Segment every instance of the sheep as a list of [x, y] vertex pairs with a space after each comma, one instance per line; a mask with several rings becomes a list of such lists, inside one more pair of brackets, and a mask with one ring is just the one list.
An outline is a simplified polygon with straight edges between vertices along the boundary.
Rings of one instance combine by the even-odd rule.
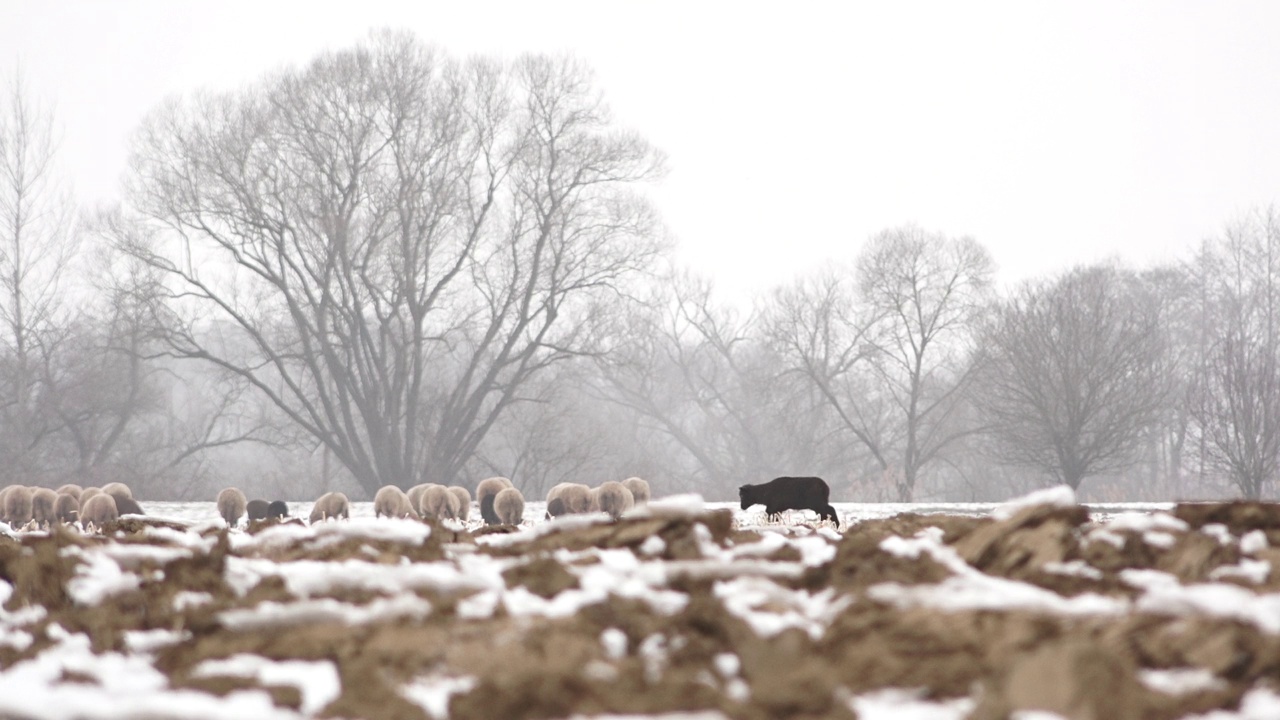
[[476, 498], [480, 507], [481, 515], [486, 524], [492, 525], [501, 523], [494, 510], [494, 498], [501, 490], [513, 487], [511, 481], [504, 477], [493, 477], [481, 481], [477, 487]]
[[420, 509], [423, 516], [438, 520], [451, 519], [456, 519], [460, 511], [458, 499], [449, 489], [441, 485], [431, 485], [422, 493]]
[[93, 496], [81, 507], [80, 520], [85, 529], [92, 525], [99, 529], [107, 522], [117, 520], [119, 516], [115, 500], [109, 495], [100, 493]]
[[216, 502], [219, 515], [223, 518], [228, 527], [234, 527], [245, 513], [247, 504], [247, 499], [243, 492], [236, 488], [230, 487], [224, 489], [217, 494]]
[[80, 504], [74, 495], [70, 493], [63, 493], [57, 495], [54, 508], [56, 520], [59, 522], [68, 524], [77, 522], [79, 515]]
[[32, 501], [33, 493], [32, 489], [22, 486], [12, 486], [5, 495], [5, 518], [13, 528], [21, 528], [32, 521]]
[[638, 477], [630, 477], [622, 481], [623, 486], [627, 488], [632, 494], [635, 506], [640, 506], [645, 505], [649, 502], [651, 495], [649, 483], [643, 479]]
[[68, 483], [62, 485], [56, 489], [56, 493], [61, 494], [67, 494], [79, 501], [83, 489], [80, 485], [72, 483]]
[[249, 521], [262, 520], [267, 518], [269, 505], [267, 501], [260, 499], [249, 500], [246, 506], [246, 513]]
[[411, 517], [418, 520], [418, 514], [410, 504], [408, 496], [399, 488], [393, 485], [387, 485], [380, 488], [375, 495], [374, 502], [375, 516], [380, 517], [384, 516], [398, 518]]
[[615, 520], [634, 506], [634, 500], [630, 492], [622, 483], [615, 481], [607, 481], [593, 491], [594, 498], [593, 505], [595, 510], [609, 514]]
[[[591, 490], [586, 485], [575, 483], [560, 483], [552, 488], [548, 495], [548, 512], [553, 517], [564, 514], [579, 514], [589, 512], [590, 508]], [[551, 512], [554, 503], [557, 512]]]
[[87, 487], [89, 488], [84, 488], [78, 498], [81, 509], [85, 506], [88, 500], [94, 496], [102, 493], [101, 489], [96, 487]]
[[459, 486], [449, 486], [448, 489], [458, 500], [458, 505], [457, 518], [463, 522], [468, 522], [471, 503], [471, 497], [470, 493], [465, 487]]
[[51, 527], [56, 520], [55, 506], [58, 496], [56, 492], [48, 488], [37, 488], [32, 494], [32, 518], [39, 527]]
[[524, 500], [520, 491], [512, 487], [501, 490], [493, 499], [493, 507], [495, 514], [502, 524], [517, 525], [521, 523], [523, 518]]
[[289, 516], [289, 510], [287, 505], [284, 501], [276, 500], [268, 504], [267, 517], [270, 519], [277, 519]]
[[133, 498], [131, 490], [126, 484], [119, 482], [113, 482], [107, 484], [102, 487], [102, 492], [115, 497], [122, 497]]
[[319, 497], [315, 502], [309, 518], [309, 523], [314, 523], [324, 519], [348, 519], [350, 510], [348, 498], [342, 492], [328, 492]]
[[146, 515], [141, 507], [132, 497], [116, 496], [111, 496], [117, 507], [118, 516], [131, 515]]
[[421, 483], [410, 488], [406, 493], [408, 499], [411, 507], [417, 509], [421, 507], [421, 499], [424, 492], [432, 483]]
[[764, 504], [767, 516], [775, 516], [785, 510], [800, 509], [809, 509], [818, 513], [821, 519], [830, 518], [839, 528], [839, 520], [836, 512], [829, 502], [829, 487], [825, 481], [817, 477], [778, 477], [766, 483], [754, 485], [744, 485], [739, 488], [741, 508], [745, 510], [756, 504]]

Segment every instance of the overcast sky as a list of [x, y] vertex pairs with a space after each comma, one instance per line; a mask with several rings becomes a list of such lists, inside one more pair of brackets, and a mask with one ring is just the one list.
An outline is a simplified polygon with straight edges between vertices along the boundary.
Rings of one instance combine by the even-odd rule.
[[868, 235], [908, 221], [952, 235], [971, 235], [991, 249], [1006, 283], [1114, 255], [1141, 265], [1178, 258], [1243, 210], [1280, 201], [1280, 2], [1098, 2], [745, 4], [685, 2], [376, 2], [1, 0], [0, 71], [10, 79], [18, 63], [34, 93], [55, 103], [63, 135], [62, 160], [80, 197], [88, 203], [112, 201], [126, 166], [128, 138], [143, 116], [169, 95], [239, 87], [283, 66], [303, 63], [320, 51], [350, 46], [378, 27], [406, 28], [454, 53], [513, 56], [526, 51], [571, 52], [591, 63], [617, 117], [668, 153], [671, 172], [654, 193], [685, 261], [712, 276], [728, 297], [745, 297], [834, 259], [851, 259]]

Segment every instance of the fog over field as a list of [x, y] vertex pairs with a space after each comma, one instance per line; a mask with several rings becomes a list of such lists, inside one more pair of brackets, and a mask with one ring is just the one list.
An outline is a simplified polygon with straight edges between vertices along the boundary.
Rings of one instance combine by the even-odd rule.
[[1063, 483], [1091, 503], [1275, 497], [1280, 458], [1280, 144], [1274, 6], [1177, 3], [1142, 8], [1080, 3], [1067, 10], [988, 5], [961, 12], [944, 5], [721, 15], [672, 5], [405, 10], [370, 2], [360, 10], [130, 3], [67, 5], [75, 13], [24, 0], [6, 10], [0, 102], [0, 486], [127, 483], [142, 501], [208, 501], [234, 485], [251, 497], [307, 502], [330, 490], [367, 503], [382, 486], [464, 485], [503, 475], [533, 501], [559, 483], [647, 478], [658, 496], [690, 492], [730, 502], [741, 485], [783, 476], [822, 476], [837, 503], [988, 503]]

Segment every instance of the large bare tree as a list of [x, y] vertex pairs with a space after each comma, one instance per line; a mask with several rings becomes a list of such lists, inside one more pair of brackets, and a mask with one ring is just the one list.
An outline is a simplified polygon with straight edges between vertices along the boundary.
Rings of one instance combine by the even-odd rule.
[[128, 250], [162, 274], [169, 293], [169, 353], [213, 364], [245, 380], [326, 449], [371, 493], [383, 483], [454, 482], [486, 434], [531, 378], [554, 363], [589, 349], [600, 308], [660, 251], [656, 213], [632, 186], [661, 172], [662, 157], [637, 135], [618, 129], [581, 62], [533, 55], [511, 63], [452, 59], [405, 34], [381, 33], [354, 49], [331, 53], [241, 92], [174, 103], [154, 115], [137, 138], [130, 197], [135, 209], [150, 221], [150, 232], [130, 235]]
[[984, 338], [983, 379], [978, 397], [991, 431], [997, 457], [1010, 463], [1037, 469], [1076, 489], [1090, 475], [1127, 468], [1163, 409], [1168, 388], [1159, 310], [1150, 297], [1136, 291], [1137, 278], [1133, 274], [1106, 266], [1077, 268], [1058, 278], [1024, 286], [1000, 307]]
[[75, 208], [56, 168], [57, 142], [52, 111], [32, 97], [19, 74], [7, 84], [0, 99], [0, 416], [3, 459], [0, 464], [17, 479], [35, 472], [41, 464], [40, 448], [55, 430], [58, 422], [43, 411], [41, 399], [42, 358], [66, 327], [68, 304], [65, 297], [78, 235], [75, 226]]

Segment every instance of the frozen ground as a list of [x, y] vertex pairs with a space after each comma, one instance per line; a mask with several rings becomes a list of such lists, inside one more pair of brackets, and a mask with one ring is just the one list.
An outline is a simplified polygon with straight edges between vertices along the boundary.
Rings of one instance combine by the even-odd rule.
[[837, 505], [848, 532], [839, 532], [800, 513], [781, 524], [719, 504], [678, 497], [618, 522], [585, 515], [498, 530], [372, 518], [369, 504], [357, 504], [352, 521], [225, 530], [208, 503], [143, 503], [151, 515], [107, 527], [105, 536], [34, 532], [0, 539], [0, 718], [659, 718], [696, 720], [801, 717], [873, 720], [1110, 718], [1247, 720], [1280, 717], [1275, 681], [1280, 654], [1280, 508], [1256, 504], [1083, 508], [1059, 488], [1011, 504], [930, 506]]

